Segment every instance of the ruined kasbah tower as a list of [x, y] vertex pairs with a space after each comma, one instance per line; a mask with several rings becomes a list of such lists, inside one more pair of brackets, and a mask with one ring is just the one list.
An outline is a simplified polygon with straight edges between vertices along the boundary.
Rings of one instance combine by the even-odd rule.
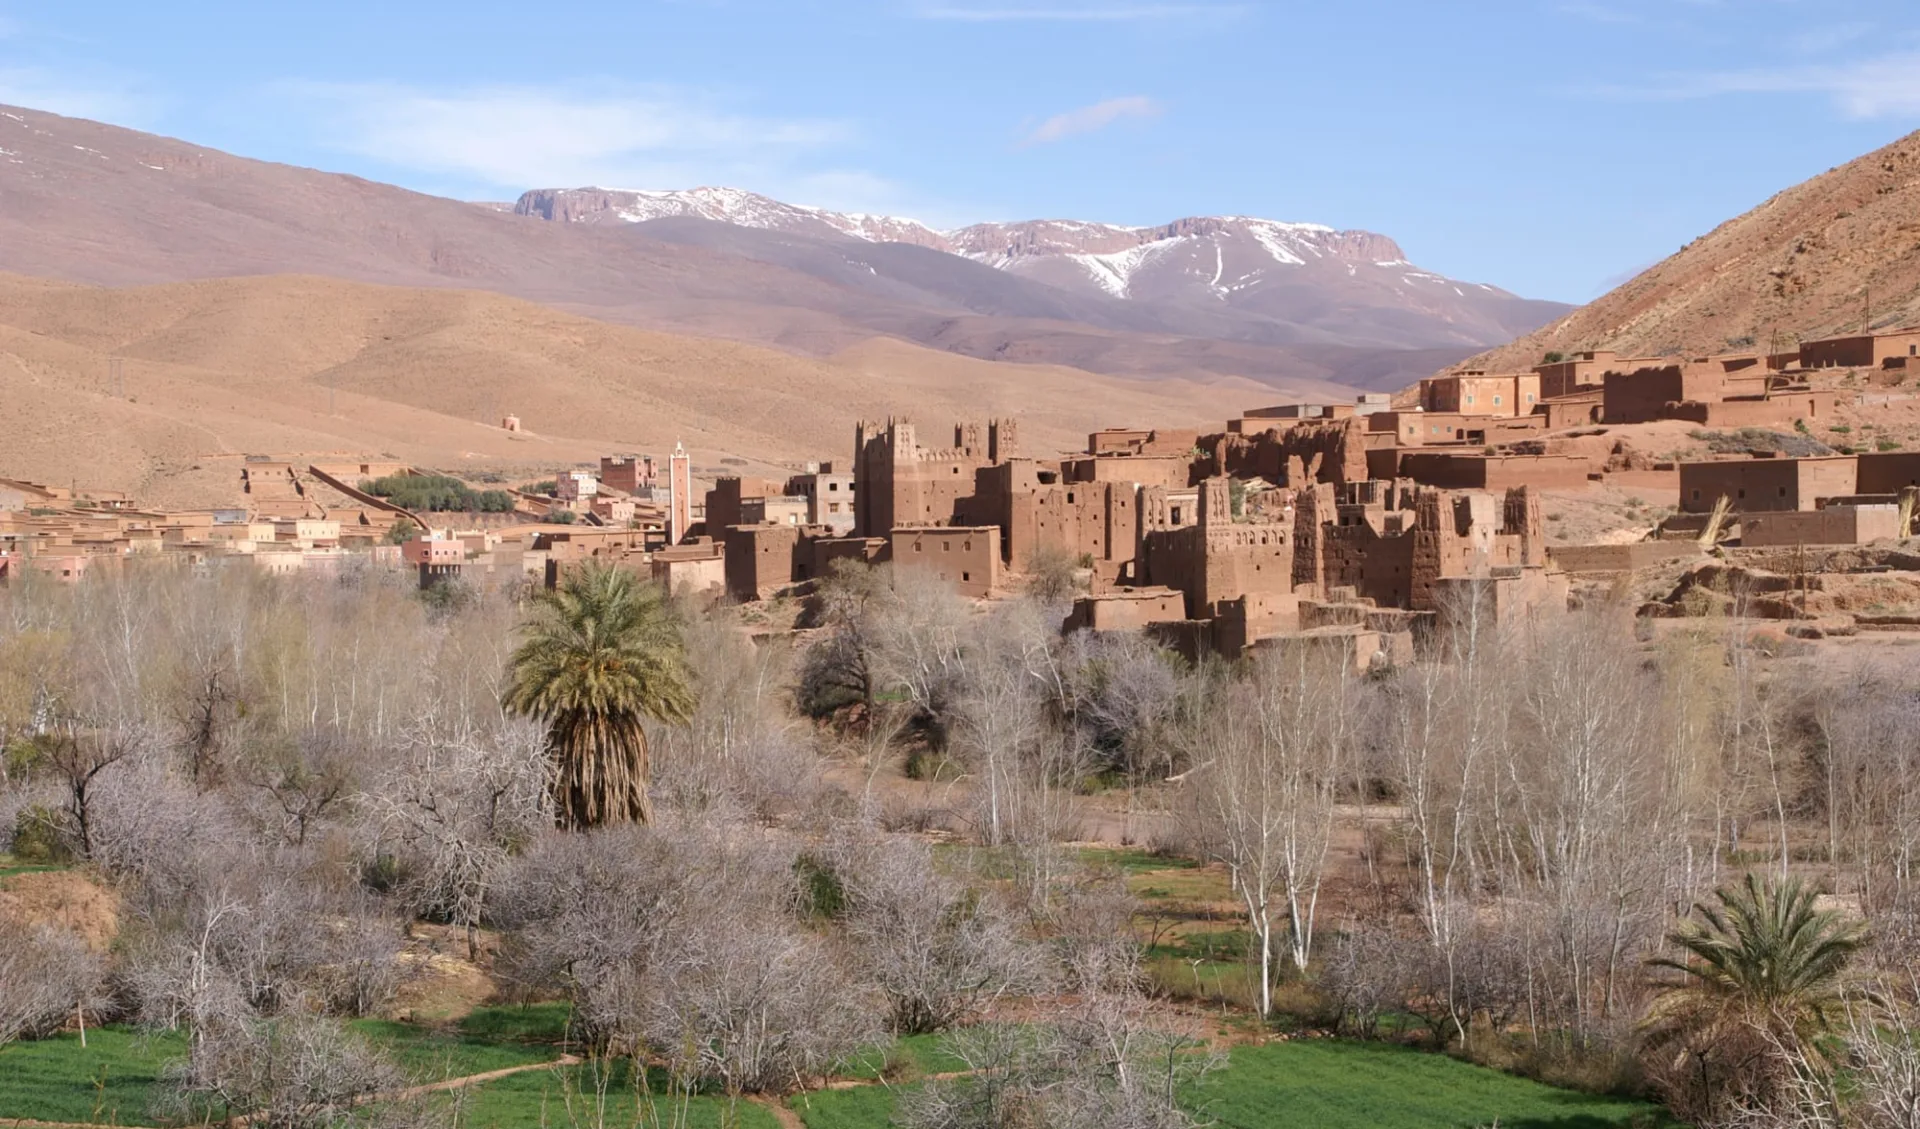
[[976, 470], [1005, 462], [1017, 453], [1017, 423], [1011, 419], [959, 423], [954, 427], [952, 447], [924, 448], [919, 445], [915, 426], [909, 419], [896, 417], [883, 424], [863, 420], [855, 426], [854, 473], [860, 485], [855, 501], [855, 536], [885, 537], [895, 528], [945, 524], [952, 518], [957, 500], [974, 494]]

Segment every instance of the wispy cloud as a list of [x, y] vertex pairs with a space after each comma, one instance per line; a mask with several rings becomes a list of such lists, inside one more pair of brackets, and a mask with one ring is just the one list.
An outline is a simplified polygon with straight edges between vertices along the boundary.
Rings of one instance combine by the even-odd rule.
[[1149, 118], [1159, 116], [1164, 108], [1148, 96], [1135, 95], [1110, 99], [1055, 115], [1044, 120], [1023, 139], [1023, 145], [1048, 144], [1069, 137], [1098, 131], [1125, 119]]
[[1861, 119], [1920, 114], [1920, 50], [1909, 50], [1858, 61], [1845, 66], [1818, 65], [1712, 72], [1678, 78], [1668, 84], [1645, 89], [1609, 88], [1602, 92], [1618, 97], [1676, 100], [1747, 94], [1809, 94], [1828, 98], [1844, 116]]
[[860, 148], [859, 130], [850, 121], [757, 113], [703, 91], [661, 87], [517, 85], [435, 90], [395, 83], [343, 84], [289, 81], [270, 92], [294, 111], [290, 117], [324, 147], [380, 163], [380, 174], [431, 192], [500, 199], [534, 187], [690, 188], [701, 185], [739, 187], [788, 201], [850, 211], [916, 216], [930, 222], [970, 220], [973, 209], [922, 196], [888, 176], [859, 166], [849, 158]]
[[914, 8], [914, 14], [923, 19], [985, 23], [1002, 22], [1131, 22], [1204, 18], [1213, 19], [1244, 14], [1250, 6], [1244, 4], [1159, 4], [1090, 3], [1043, 6], [1010, 5], [984, 6], [929, 4]]
[[282, 83], [276, 91], [312, 113], [321, 140], [330, 147], [405, 168], [459, 177], [503, 188], [536, 185], [677, 186], [688, 181], [721, 182], [740, 172], [788, 167], [847, 143], [854, 131], [848, 123], [833, 120], [759, 115], [728, 108], [697, 90], [498, 86], [439, 91], [389, 84]]

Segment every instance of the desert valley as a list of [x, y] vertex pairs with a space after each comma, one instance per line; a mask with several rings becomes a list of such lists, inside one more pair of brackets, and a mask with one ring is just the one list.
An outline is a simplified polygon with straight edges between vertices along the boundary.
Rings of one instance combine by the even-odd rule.
[[1057, 218], [941, 226], [723, 188], [529, 186], [516, 200], [457, 200], [30, 108], [0, 106], [0, 1126], [691, 1126], [824, 1129], [1276, 1129], [1281, 1126], [1912, 1126], [1920, 1064], [1920, 697], [1920, 133], [1785, 189], [1577, 308], [1421, 268], [1388, 234], [1248, 216], [1197, 214], [1146, 227]]

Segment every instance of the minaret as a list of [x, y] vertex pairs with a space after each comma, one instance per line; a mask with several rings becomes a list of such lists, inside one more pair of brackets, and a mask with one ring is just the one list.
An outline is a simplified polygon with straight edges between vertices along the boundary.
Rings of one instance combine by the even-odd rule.
[[681, 443], [677, 442], [675, 448], [669, 459], [669, 494], [668, 539], [669, 545], [677, 545], [685, 539], [692, 525], [691, 514], [692, 486], [690, 468], [690, 458]]

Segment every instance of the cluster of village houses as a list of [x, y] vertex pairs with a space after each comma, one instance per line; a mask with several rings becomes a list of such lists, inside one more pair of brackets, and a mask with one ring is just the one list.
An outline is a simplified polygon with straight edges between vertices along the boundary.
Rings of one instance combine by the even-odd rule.
[[[856, 425], [850, 461], [812, 464], [783, 481], [723, 476], [697, 497], [688, 455], [605, 457], [597, 470], [566, 470], [540, 495], [514, 493], [515, 512], [493, 528], [461, 533], [435, 528], [445, 515], [411, 514], [352, 485], [408, 468], [375, 464], [245, 463], [246, 508], [161, 514], [139, 510], [125, 497], [0, 481], [0, 577], [11, 563], [71, 578], [101, 558], [170, 550], [203, 556], [246, 555], [266, 569], [328, 568], [355, 553], [438, 580], [546, 580], [580, 559], [612, 559], [678, 588], [754, 602], [801, 589], [845, 560], [925, 569], [968, 597], [993, 598], [1042, 568], [1073, 567], [1084, 591], [1065, 626], [1152, 631], [1186, 652], [1227, 654], [1300, 637], [1333, 639], [1363, 663], [1403, 655], [1422, 620], [1443, 628], [1450, 608], [1471, 607], [1502, 617], [1566, 607], [1569, 574], [1627, 570], [1686, 552], [1715, 508], [1739, 516], [1746, 544], [1852, 544], [1908, 534], [1900, 493], [1920, 487], [1920, 454], [1897, 452], [1805, 458], [1741, 458], [1659, 465], [1599, 437], [1608, 426], [1677, 419], [1708, 428], [1784, 428], [1827, 420], [1866, 383], [1896, 384], [1920, 366], [1920, 329], [1807, 341], [1795, 353], [1628, 359], [1600, 350], [1553, 357], [1525, 372], [1455, 371], [1420, 382], [1417, 403], [1368, 394], [1350, 402], [1253, 409], [1215, 429], [1113, 429], [1092, 433], [1084, 451], [1059, 457], [1023, 451], [1014, 419], [959, 424], [935, 439], [904, 419]], [[1540, 491], [1578, 487], [1625, 468], [1675, 474], [1681, 509], [1661, 539], [1625, 545], [1547, 547]], [[420, 535], [392, 545], [397, 522], [417, 524]]]

